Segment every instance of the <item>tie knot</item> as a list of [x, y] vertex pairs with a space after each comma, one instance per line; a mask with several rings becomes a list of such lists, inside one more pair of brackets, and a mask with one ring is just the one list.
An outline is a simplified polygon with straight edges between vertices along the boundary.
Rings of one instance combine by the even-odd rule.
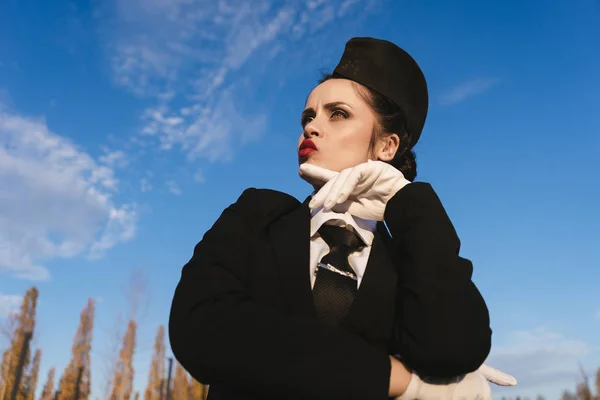
[[347, 228], [330, 225], [322, 225], [318, 231], [323, 239], [331, 249], [343, 247], [347, 248], [349, 254], [357, 250], [364, 245], [364, 242], [359, 238], [357, 234]]

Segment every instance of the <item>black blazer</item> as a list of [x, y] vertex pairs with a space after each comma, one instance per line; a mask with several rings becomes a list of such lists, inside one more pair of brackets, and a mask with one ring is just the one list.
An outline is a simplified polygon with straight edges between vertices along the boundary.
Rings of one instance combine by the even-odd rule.
[[459, 239], [439, 199], [428, 183], [412, 183], [399, 191], [386, 205], [385, 220], [390, 236], [383, 223], [379, 224], [363, 280], [349, 314], [339, 329], [316, 321], [309, 276], [310, 216], [308, 200], [303, 203], [284, 193], [268, 190], [248, 189], [221, 216], [196, 246], [191, 260], [185, 265], [173, 299], [169, 324], [170, 342], [174, 356], [195, 379], [210, 386], [209, 400], [236, 399], [347, 399], [383, 400], [388, 398], [390, 367], [389, 354], [400, 354], [403, 362], [424, 376], [449, 377], [475, 371], [488, 355], [491, 344], [488, 309], [471, 279], [472, 263], [459, 256]]

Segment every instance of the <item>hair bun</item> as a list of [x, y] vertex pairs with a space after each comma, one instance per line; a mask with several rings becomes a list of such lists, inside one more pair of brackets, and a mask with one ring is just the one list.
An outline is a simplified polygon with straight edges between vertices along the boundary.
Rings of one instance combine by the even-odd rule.
[[401, 171], [406, 179], [411, 182], [415, 179], [417, 175], [417, 171], [416, 156], [415, 152], [411, 150], [407, 150], [394, 159], [391, 163], [395, 168]]

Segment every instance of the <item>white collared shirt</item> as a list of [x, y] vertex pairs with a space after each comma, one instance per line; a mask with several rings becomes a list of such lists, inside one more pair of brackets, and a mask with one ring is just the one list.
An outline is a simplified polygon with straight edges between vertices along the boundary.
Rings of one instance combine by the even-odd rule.
[[311, 243], [310, 244], [310, 266], [311, 288], [315, 284], [317, 263], [330, 251], [329, 246], [321, 237], [317, 230], [324, 224], [329, 224], [344, 227], [350, 226], [366, 245], [348, 257], [349, 263], [357, 277], [357, 283], [359, 287], [366, 268], [374, 237], [374, 233], [377, 222], [366, 220], [353, 216], [348, 213], [337, 213], [330, 210], [324, 210], [320, 208], [311, 211], [310, 232]]

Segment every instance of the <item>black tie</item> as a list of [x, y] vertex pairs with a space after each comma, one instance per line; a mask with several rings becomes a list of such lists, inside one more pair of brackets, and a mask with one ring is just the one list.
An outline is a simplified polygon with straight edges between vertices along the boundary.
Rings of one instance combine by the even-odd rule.
[[347, 314], [354, 300], [357, 290], [357, 281], [356, 276], [348, 261], [348, 256], [359, 248], [364, 245], [360, 238], [353, 232], [345, 228], [331, 225], [323, 225], [319, 230], [320, 235], [330, 248], [330, 252], [323, 257], [317, 267], [317, 273], [313, 291], [313, 298], [317, 317], [320, 321], [337, 327]]

